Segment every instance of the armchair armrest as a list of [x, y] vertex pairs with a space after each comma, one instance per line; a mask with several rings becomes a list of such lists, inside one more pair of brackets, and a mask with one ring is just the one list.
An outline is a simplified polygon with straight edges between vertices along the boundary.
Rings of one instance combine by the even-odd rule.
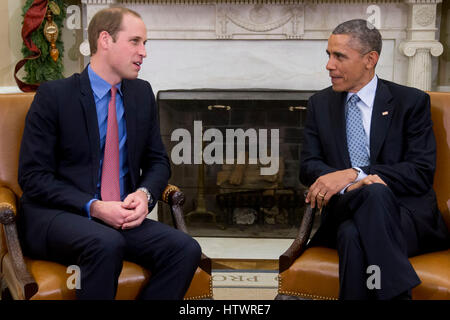
[[[4, 187], [0, 187], [0, 212], [9, 211], [13, 213], [13, 216], [15, 216], [17, 210], [15, 194], [8, 188]], [[0, 217], [0, 218], [3, 217], [3, 213]]]
[[[169, 184], [165, 189], [162, 194], [162, 201], [166, 203], [170, 206], [172, 217], [175, 228], [186, 233], [188, 233], [186, 225], [184, 218], [182, 207], [185, 201], [185, 197], [183, 191], [182, 193], [178, 187]], [[202, 253], [200, 262], [198, 266], [207, 273], [211, 275], [212, 266], [211, 261], [209, 257]]]
[[173, 221], [175, 228], [186, 233], [188, 233], [186, 225], [184, 220], [182, 208], [185, 200], [185, 197], [178, 187], [169, 184], [165, 189], [162, 194], [162, 201], [170, 205], [171, 212]]
[[15, 194], [9, 189], [1, 186], [0, 191], [0, 222], [3, 226], [6, 243], [6, 245], [12, 266], [8, 270], [11, 272], [6, 272], [4, 256], [1, 257], [1, 271], [5, 278], [12, 296], [16, 299], [29, 299], [37, 292], [38, 288], [37, 284], [32, 276], [27, 270], [19, 240], [15, 221], [17, 208]]
[[304, 215], [299, 229], [299, 232], [296, 238], [289, 248], [279, 257], [279, 273], [280, 273], [288, 269], [299, 256], [305, 251], [307, 242], [310, 236], [314, 220], [315, 213], [315, 209], [312, 209], [310, 205], [307, 205], [305, 209]]

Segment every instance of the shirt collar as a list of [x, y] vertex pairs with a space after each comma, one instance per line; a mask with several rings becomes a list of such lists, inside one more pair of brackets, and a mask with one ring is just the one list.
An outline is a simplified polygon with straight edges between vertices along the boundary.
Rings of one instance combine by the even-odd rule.
[[[103, 79], [91, 68], [90, 63], [88, 66], [88, 72], [89, 78], [91, 85], [91, 87], [95, 95], [98, 99], [102, 99], [110, 90], [111, 86], [108, 82]], [[121, 83], [117, 83], [119, 84], [115, 85], [118, 90], [119, 93], [122, 97], [121, 87]]]
[[[373, 107], [377, 86], [378, 78], [375, 74], [374, 76], [370, 82], [368, 83], [356, 93], [363, 103], [370, 107]], [[347, 100], [348, 102], [349, 98], [354, 94], [349, 92], [347, 95]]]

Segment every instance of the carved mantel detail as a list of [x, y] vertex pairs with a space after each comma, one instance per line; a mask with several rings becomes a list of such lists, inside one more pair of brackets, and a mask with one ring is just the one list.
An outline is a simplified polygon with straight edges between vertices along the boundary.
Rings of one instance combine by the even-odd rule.
[[414, 19], [417, 24], [423, 27], [426, 27], [432, 25], [435, 21], [436, 17], [436, 13], [432, 6], [423, 6], [417, 10], [414, 15]]
[[284, 35], [286, 39], [300, 39], [304, 32], [304, 7], [299, 5], [293, 6], [267, 6], [260, 3], [255, 5], [241, 5], [237, 6], [231, 5], [216, 5], [216, 35], [218, 39], [232, 39], [235, 34], [243, 34], [258, 36], [258, 34], [263, 34], [266, 36], [275, 33]]

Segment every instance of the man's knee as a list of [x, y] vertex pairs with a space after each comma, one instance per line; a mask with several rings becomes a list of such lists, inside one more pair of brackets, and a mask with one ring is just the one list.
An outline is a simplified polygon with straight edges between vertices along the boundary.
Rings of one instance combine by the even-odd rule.
[[191, 238], [190, 239], [186, 244], [187, 250], [194, 258], [195, 256], [197, 260], [200, 260], [201, 254], [202, 253], [201, 248], [197, 241], [195, 239]]
[[181, 243], [180, 241], [181, 247], [181, 251], [185, 253], [186, 256], [188, 256], [192, 257], [196, 259], [200, 259], [201, 253], [201, 248], [197, 241], [188, 235], [184, 234], [181, 238]]
[[352, 220], [347, 220], [345, 221], [339, 225], [337, 233], [337, 240], [338, 246], [340, 246], [344, 244], [353, 243], [359, 243], [360, 239], [359, 231], [358, 230], [355, 224]]
[[88, 245], [89, 251], [94, 252], [103, 256], [107, 257], [118, 258], [121, 260], [124, 254], [126, 243], [124, 238], [119, 233], [112, 229], [111, 232], [104, 233], [100, 233], [96, 235], [91, 240]]
[[380, 183], [376, 183], [363, 187], [361, 200], [365, 205], [366, 211], [361, 213], [363, 216], [368, 214], [368, 212], [373, 212], [375, 218], [385, 219], [381, 216], [399, 217], [399, 208], [397, 200], [394, 194], [390, 188]]
[[174, 254], [178, 256], [180, 260], [187, 264], [197, 266], [200, 260], [201, 256], [201, 248], [197, 241], [187, 234], [181, 233], [176, 238], [176, 243], [175, 247], [172, 247]]
[[374, 184], [367, 185], [363, 187], [361, 191], [364, 196], [368, 198], [374, 198], [372, 199], [378, 200], [393, 199], [394, 195], [389, 187], [388, 187], [383, 184], [379, 183], [372, 183]]

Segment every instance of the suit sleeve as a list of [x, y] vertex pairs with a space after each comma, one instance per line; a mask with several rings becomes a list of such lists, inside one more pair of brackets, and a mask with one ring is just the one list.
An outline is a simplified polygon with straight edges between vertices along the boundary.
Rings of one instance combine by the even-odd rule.
[[18, 179], [23, 192], [27, 199], [38, 202], [47, 206], [64, 209], [83, 215], [83, 207], [92, 197], [92, 196], [80, 190], [68, 182], [59, 178], [57, 173], [58, 149], [57, 145], [58, 141], [58, 109], [57, 104], [53, 101], [50, 87], [46, 83], [42, 84], [37, 92], [26, 118], [24, 131], [20, 149]]
[[158, 200], [168, 183], [171, 173], [169, 160], [160, 133], [159, 118], [154, 95], [151, 87], [147, 82], [147, 87], [150, 98], [150, 124], [144, 152], [140, 164], [142, 172], [140, 183], [140, 186], [146, 187], [151, 193], [155, 200]]
[[421, 195], [432, 188], [435, 169], [436, 157], [436, 144], [432, 124], [430, 106], [430, 99], [428, 94], [421, 94], [411, 111], [405, 115], [407, 117], [404, 131], [405, 139], [403, 156], [400, 162], [388, 164], [377, 164], [362, 168], [366, 173], [379, 175], [396, 194], [401, 195]]
[[313, 184], [316, 179], [325, 174], [337, 171], [338, 170], [328, 165], [327, 165], [323, 148], [323, 146], [320, 140], [319, 129], [319, 125], [316, 112], [316, 108], [314, 105], [312, 97], [308, 102], [307, 115], [303, 135], [303, 142], [301, 154], [300, 173], [300, 180], [304, 185], [309, 186]]

